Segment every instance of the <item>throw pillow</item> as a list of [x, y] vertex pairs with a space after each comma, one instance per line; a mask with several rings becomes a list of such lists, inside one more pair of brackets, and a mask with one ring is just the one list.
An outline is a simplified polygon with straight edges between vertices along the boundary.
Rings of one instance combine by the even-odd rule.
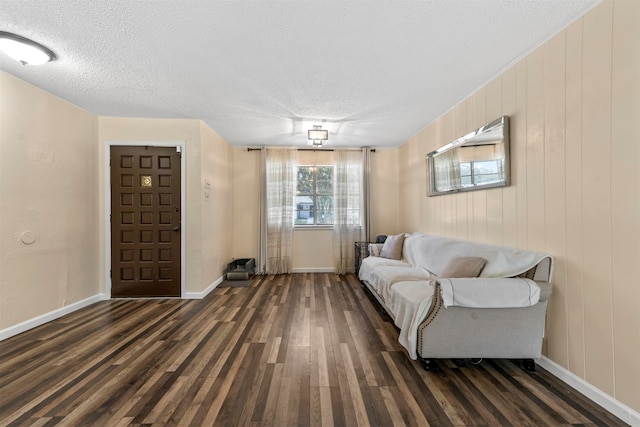
[[479, 276], [483, 269], [487, 261], [483, 258], [479, 257], [457, 257], [450, 260], [448, 264], [444, 268], [439, 278], [474, 278]]
[[388, 236], [383, 246], [380, 256], [386, 258], [399, 260], [400, 258], [401, 260], [403, 244], [405, 235], [403, 234], [394, 235]]

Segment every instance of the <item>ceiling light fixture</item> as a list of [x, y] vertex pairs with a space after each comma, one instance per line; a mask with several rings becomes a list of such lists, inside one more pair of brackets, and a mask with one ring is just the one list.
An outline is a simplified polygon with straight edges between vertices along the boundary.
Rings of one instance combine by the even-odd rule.
[[25, 65], [41, 65], [54, 60], [56, 56], [54, 52], [48, 48], [36, 42], [21, 36], [8, 32], [0, 31], [0, 50], [13, 59]]
[[313, 129], [308, 129], [308, 135], [309, 145], [318, 146], [322, 146], [326, 144], [328, 139], [328, 130], [323, 130], [320, 125], [313, 125]]

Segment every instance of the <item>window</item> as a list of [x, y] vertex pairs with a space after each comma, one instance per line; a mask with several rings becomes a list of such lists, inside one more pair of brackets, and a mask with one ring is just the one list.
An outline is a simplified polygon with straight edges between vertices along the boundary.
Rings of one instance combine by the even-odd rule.
[[499, 158], [498, 160], [475, 161], [469, 162], [460, 162], [461, 182], [464, 187], [470, 187], [475, 185], [500, 181], [504, 176], [504, 172], [502, 168], [502, 162]]
[[297, 166], [297, 184], [296, 193], [294, 201], [295, 205], [295, 225], [333, 225], [333, 166]]

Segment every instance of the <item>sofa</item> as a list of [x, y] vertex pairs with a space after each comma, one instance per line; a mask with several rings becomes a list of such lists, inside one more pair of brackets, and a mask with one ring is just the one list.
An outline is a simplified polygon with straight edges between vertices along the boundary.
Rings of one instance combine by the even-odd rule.
[[547, 254], [432, 235], [416, 232], [389, 236], [383, 244], [369, 244], [369, 257], [363, 259], [358, 273], [359, 279], [391, 318], [399, 329], [399, 341], [412, 359], [419, 359], [426, 370], [430, 369], [433, 359], [477, 359], [489, 358], [520, 359], [527, 370], [535, 370], [534, 359], [540, 358], [545, 327], [547, 301], [551, 293], [553, 258]]

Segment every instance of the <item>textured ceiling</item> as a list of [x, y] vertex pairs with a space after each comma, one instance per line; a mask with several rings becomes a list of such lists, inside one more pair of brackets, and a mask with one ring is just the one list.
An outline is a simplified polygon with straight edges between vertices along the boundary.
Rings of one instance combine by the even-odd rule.
[[0, 68], [98, 115], [109, 116], [201, 119], [234, 146], [307, 145], [305, 128], [321, 120], [330, 129], [329, 142], [331, 146], [399, 146], [482, 85], [594, 6], [599, 0], [436, 0], [414, 1], [294, 1], [117, 0], [101, 1], [73, 0], [0, 0], [0, 29], [28, 37], [48, 46], [59, 56], [57, 61], [38, 67], [22, 66], [0, 53]]

